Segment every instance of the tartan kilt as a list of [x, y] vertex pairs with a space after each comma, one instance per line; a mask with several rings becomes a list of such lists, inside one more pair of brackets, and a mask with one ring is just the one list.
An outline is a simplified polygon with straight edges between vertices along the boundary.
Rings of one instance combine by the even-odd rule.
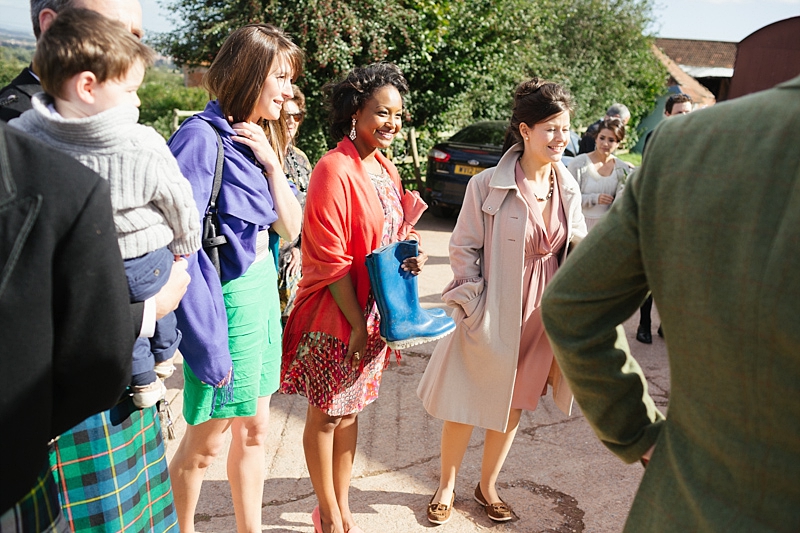
[[69, 529], [59, 506], [58, 490], [50, 470], [49, 464], [45, 464], [37, 479], [36, 484], [27, 494], [10, 509], [0, 515], [0, 533], [69, 533]]
[[54, 443], [50, 456], [50, 464], [59, 489], [59, 496], [64, 516], [73, 531], [102, 533], [123, 531], [132, 533], [178, 531], [178, 527], [159, 419], [156, 406], [140, 410], [133, 405], [132, 398], [128, 397], [113, 408], [88, 418], [64, 434]]

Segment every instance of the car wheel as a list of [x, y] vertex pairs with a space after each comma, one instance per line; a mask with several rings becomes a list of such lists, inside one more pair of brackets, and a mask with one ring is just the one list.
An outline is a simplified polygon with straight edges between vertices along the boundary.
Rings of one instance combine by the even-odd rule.
[[429, 209], [431, 213], [434, 217], [441, 218], [450, 218], [454, 215], [455, 211], [453, 208], [440, 205], [430, 205]]

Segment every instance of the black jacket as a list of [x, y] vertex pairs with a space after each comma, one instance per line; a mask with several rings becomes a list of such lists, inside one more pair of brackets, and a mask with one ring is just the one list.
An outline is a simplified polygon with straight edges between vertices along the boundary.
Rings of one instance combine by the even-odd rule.
[[0, 89], [0, 120], [7, 122], [12, 119], [17, 117], [27, 110], [31, 109], [31, 97], [35, 94], [43, 90], [39, 82], [33, 75], [29, 67], [26, 67], [10, 84]]
[[125, 274], [115, 235], [108, 183], [82, 164], [20, 132], [0, 124], [0, 436], [0, 515], [34, 486], [37, 475], [48, 462], [48, 441], [94, 413], [113, 407], [129, 383], [134, 332], [131, 327], [131, 311]]

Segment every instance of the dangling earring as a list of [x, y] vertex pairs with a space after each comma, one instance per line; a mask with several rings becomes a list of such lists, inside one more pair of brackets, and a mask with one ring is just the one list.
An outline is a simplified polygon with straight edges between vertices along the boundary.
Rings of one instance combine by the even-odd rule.
[[352, 120], [352, 126], [349, 134], [349, 138], [353, 141], [356, 139], [357, 135], [355, 126], [356, 124], [356, 120], [354, 117]]

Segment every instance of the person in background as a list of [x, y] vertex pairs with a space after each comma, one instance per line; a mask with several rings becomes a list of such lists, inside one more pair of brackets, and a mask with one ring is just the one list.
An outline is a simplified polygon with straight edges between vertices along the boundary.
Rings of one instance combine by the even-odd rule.
[[227, 39], [204, 76], [203, 85], [216, 99], [209, 102], [204, 111], [186, 120], [168, 142], [193, 190], [198, 211], [205, 213], [211, 194], [220, 147], [223, 153], [222, 180], [217, 203], [218, 228], [228, 241], [219, 247], [219, 273], [205, 249], [189, 258], [189, 270], [197, 281], [192, 283], [176, 314], [183, 337], [180, 350], [184, 357], [183, 414], [188, 426], [170, 465], [180, 528], [185, 533], [194, 532], [195, 511], [206, 470], [223, 449], [228, 431], [231, 435], [227, 468], [238, 532], [260, 532], [265, 461], [264, 444], [267, 438], [270, 396], [278, 389], [281, 358], [281, 325], [275, 261], [269, 241], [270, 229], [288, 241], [294, 240], [300, 232], [302, 211], [283, 169], [282, 158], [286, 151], [285, 125], [280, 121], [283, 103], [292, 97], [292, 79], [302, 71], [303, 53], [282, 30], [268, 24], [251, 24], [234, 31]]
[[623, 125], [627, 125], [630, 119], [631, 114], [627, 107], [623, 104], [619, 103], [613, 103], [607, 110], [605, 116], [596, 122], [589, 126], [584, 134], [581, 138], [579, 145], [579, 154], [589, 153], [595, 150], [595, 138], [600, 126], [605, 119], [612, 118], [619, 118], [623, 123]]
[[[653, 134], [643, 162], [604, 221], [588, 235], [545, 290], [542, 307], [545, 326], [560, 365], [585, 417], [603, 443], [626, 463], [643, 460], [647, 465], [624, 528], [625, 533], [682, 533], [692, 531], [739, 533], [787, 533], [800, 531], [800, 351], [800, 275], [800, 152], [785, 147], [800, 144], [800, 80], [799, 76], [774, 88], [726, 102], [683, 118], [664, 121]], [[649, 290], [659, 305], [670, 358], [669, 413], [664, 417], [651, 399], [644, 373], [632, 356], [621, 324], [639, 307]]]
[[591, 230], [603, 217], [622, 190], [629, 174], [632, 170], [632, 166], [613, 155], [625, 137], [625, 126], [621, 120], [616, 118], [607, 118], [602, 121], [596, 135], [595, 149], [587, 154], [580, 154], [568, 164], [568, 169], [579, 184], [582, 196], [583, 213], [586, 220], [587, 229]]
[[[118, 20], [135, 36], [140, 40], [144, 34], [142, 26], [142, 11], [138, 0], [30, 0], [30, 12], [34, 35], [37, 40], [46, 32], [61, 10], [72, 7], [93, 10], [113, 20]], [[6, 122], [17, 117], [31, 108], [31, 99], [34, 94], [43, 91], [38, 77], [32, 65], [24, 68], [16, 78], [0, 90], [0, 120]]]
[[453, 310], [457, 331], [437, 344], [416, 392], [430, 415], [444, 420], [441, 442], [441, 468], [439, 485], [428, 506], [427, 517], [432, 524], [444, 524], [451, 518], [457, 475], [475, 425], [486, 429], [480, 478], [473, 495], [492, 521], [511, 521], [513, 512], [497, 493], [496, 481], [512, 444], [523, 409], [533, 411], [551, 383], [556, 404], [568, 414], [573, 400], [569, 388], [564, 387], [541, 321], [540, 302], [542, 291], [564, 260], [569, 248], [576, 245], [586, 234], [579, 187], [560, 160], [568, 142], [572, 98], [562, 86], [536, 78], [521, 83], [515, 91], [514, 105], [505, 144], [508, 148], [496, 167], [485, 170], [468, 181], [464, 203], [450, 241], [450, 262], [454, 278], [443, 291], [442, 298]]
[[[640, 320], [636, 335], [636, 340], [642, 343], [648, 344], [652, 344], [652, 327], [651, 314], [653, 302], [652, 294], [648, 296], [640, 309]], [[682, 93], [678, 93], [669, 96], [666, 101], [664, 115], [666, 119], [675, 116], [685, 115], [693, 111], [693, 106], [691, 97]], [[644, 154], [653, 131], [649, 131], [645, 139], [643, 153]], [[660, 324], [656, 333], [663, 338], [663, 330]]]
[[[283, 115], [286, 121], [288, 134], [290, 141], [288, 145], [284, 162], [284, 170], [288, 178], [299, 191], [297, 196], [302, 208], [305, 204], [305, 197], [312, 169], [312, 165], [304, 152], [295, 146], [295, 140], [306, 111], [305, 97], [297, 85], [292, 85], [293, 97], [285, 101], [283, 105]], [[301, 249], [300, 236], [293, 241], [289, 242], [282, 240], [280, 245], [278, 278], [282, 322], [285, 323], [294, 305], [297, 288], [301, 275]]]
[[[321, 158], [312, 172], [305, 210], [302, 245], [303, 271], [294, 306], [285, 329], [281, 392], [304, 395], [309, 401], [303, 438], [307, 466], [319, 504], [311, 513], [316, 533], [362, 533], [350, 510], [348, 494], [358, 435], [358, 413], [377, 398], [383, 370], [388, 363], [389, 352], [379, 333], [379, 315], [373, 297], [364, 257], [375, 249], [408, 237], [418, 240], [418, 235], [408, 227], [404, 207], [401, 181], [396, 168], [380, 151], [389, 147], [402, 126], [403, 98], [409, 87], [399, 68], [391, 63], [379, 63], [352, 70], [341, 82], [328, 84], [331, 135], [340, 143]], [[413, 274], [419, 273], [428, 256], [421, 250], [419, 256], [406, 259], [402, 267]]]

